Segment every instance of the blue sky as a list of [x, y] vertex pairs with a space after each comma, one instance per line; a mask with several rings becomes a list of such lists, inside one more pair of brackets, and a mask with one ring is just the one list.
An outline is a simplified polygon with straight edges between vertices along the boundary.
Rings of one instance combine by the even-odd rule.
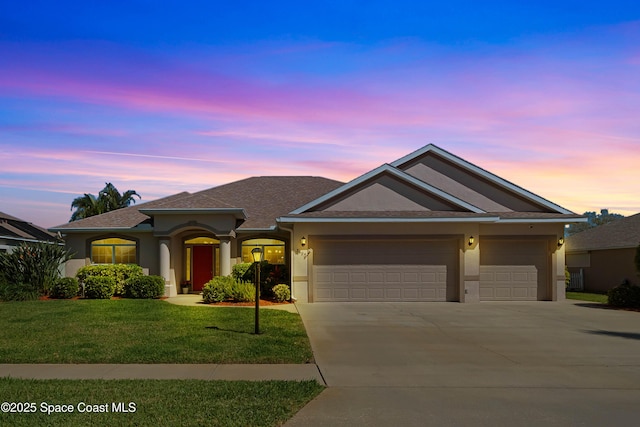
[[183, 191], [199, 190], [254, 175], [318, 175], [346, 181], [431, 142], [575, 212], [605, 208], [628, 215], [640, 211], [637, 163], [640, 141], [640, 6], [636, 2], [514, 1], [384, 2], [172, 2], [2, 2], [0, 6], [0, 210], [47, 227], [68, 221], [71, 199], [85, 192], [97, 193], [108, 180], [121, 190], [136, 189], [145, 201]]

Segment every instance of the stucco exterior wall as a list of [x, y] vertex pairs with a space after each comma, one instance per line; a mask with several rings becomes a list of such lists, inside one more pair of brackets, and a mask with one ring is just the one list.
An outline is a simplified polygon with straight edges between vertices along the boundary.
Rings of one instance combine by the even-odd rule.
[[[466, 224], [450, 223], [398, 223], [394, 224], [376, 223], [357, 224], [353, 223], [311, 224], [299, 223], [294, 225], [291, 248], [292, 286], [293, 296], [300, 302], [309, 302], [309, 290], [312, 285], [310, 275], [314, 254], [313, 242], [310, 241], [309, 236], [320, 235], [334, 235], [347, 236], [351, 235], [408, 236], [457, 236], [460, 242], [459, 263], [459, 302], [478, 302], [480, 298], [480, 250], [483, 235], [496, 236], [533, 238], [538, 237], [547, 241], [550, 255], [550, 287], [545, 298], [562, 301], [565, 297], [564, 267], [565, 263], [564, 246], [557, 247], [557, 241], [564, 233], [563, 224], [492, 224], [470, 223]], [[303, 248], [299, 242], [304, 235], [309, 243]], [[470, 236], [474, 236], [474, 244], [468, 245]]]
[[635, 248], [628, 248], [626, 249], [619, 249], [599, 250], [589, 251], [587, 258], [584, 253], [569, 256], [571, 263], [568, 268], [572, 272], [578, 272], [582, 267], [584, 275], [584, 290], [588, 292], [605, 292], [621, 284], [625, 279], [636, 284], [640, 283], [640, 279], [637, 274], [634, 263], [635, 252]]
[[76, 233], [65, 235], [65, 247], [75, 253], [72, 258], [65, 264], [65, 276], [70, 277], [74, 277], [79, 269], [84, 266], [91, 264], [90, 242], [96, 239], [111, 237], [122, 237], [137, 240], [138, 244], [137, 249], [138, 263], [147, 274], [155, 275], [159, 274], [159, 266], [158, 262], [159, 246], [158, 239], [148, 232], [144, 233], [92, 233]]

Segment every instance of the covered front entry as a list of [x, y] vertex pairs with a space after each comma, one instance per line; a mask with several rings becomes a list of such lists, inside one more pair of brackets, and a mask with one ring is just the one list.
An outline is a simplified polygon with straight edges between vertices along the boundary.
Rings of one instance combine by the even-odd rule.
[[548, 244], [547, 240], [535, 239], [483, 238], [480, 244], [480, 300], [508, 300], [512, 301], [541, 300], [550, 300], [550, 288]]
[[194, 291], [202, 291], [204, 285], [214, 277], [219, 274], [220, 266], [219, 253], [220, 249], [219, 240], [211, 237], [195, 237], [185, 241], [185, 277], [184, 281], [191, 283], [191, 289]]
[[316, 236], [309, 240], [314, 252], [311, 294], [314, 302], [343, 301], [458, 301], [458, 241], [454, 239], [439, 239], [399, 237], [337, 237]]

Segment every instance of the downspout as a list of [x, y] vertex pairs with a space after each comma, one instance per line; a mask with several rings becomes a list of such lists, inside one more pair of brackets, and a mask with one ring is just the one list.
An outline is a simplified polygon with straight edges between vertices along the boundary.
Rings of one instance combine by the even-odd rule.
[[291, 293], [291, 299], [295, 302], [296, 298], [294, 294], [294, 288], [293, 283], [295, 275], [294, 274], [294, 251], [293, 247], [294, 243], [294, 237], [293, 228], [288, 228], [282, 224], [278, 224], [279, 228], [280, 228], [290, 233], [290, 279], [291, 287], [290, 285]]

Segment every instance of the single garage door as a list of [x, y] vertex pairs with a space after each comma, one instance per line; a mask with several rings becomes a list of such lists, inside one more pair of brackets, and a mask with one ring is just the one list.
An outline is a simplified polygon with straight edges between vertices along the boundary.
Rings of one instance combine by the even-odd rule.
[[313, 248], [312, 297], [314, 302], [346, 301], [459, 301], [458, 288], [458, 242], [453, 239], [442, 240], [385, 238], [332, 238], [310, 237], [310, 243]]
[[546, 240], [526, 240], [496, 239], [482, 238], [480, 245], [480, 300], [542, 300], [549, 299], [549, 273], [548, 248]]

